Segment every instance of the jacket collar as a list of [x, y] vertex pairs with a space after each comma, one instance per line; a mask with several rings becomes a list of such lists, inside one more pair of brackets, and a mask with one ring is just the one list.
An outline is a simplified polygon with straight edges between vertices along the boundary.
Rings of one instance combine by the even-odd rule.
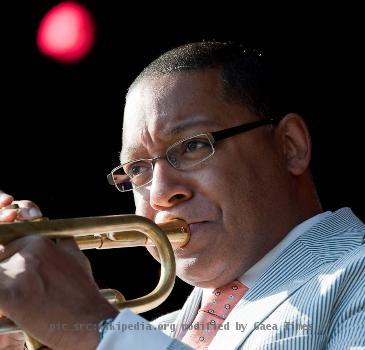
[[[288, 246], [261, 276], [228, 316], [225, 322], [230, 322], [230, 343], [239, 345], [253, 332], [255, 323], [261, 322], [266, 318], [282, 303], [300, 288], [304, 284], [314, 276], [324, 273], [329, 264], [337, 260], [347, 253], [364, 243], [365, 239], [365, 226], [353, 213], [350, 208], [342, 208], [332, 214], [315, 225]], [[209, 349], [222, 349], [227, 341], [224, 331], [217, 334], [210, 345]], [[235, 329], [236, 322], [247, 325], [244, 331]]]

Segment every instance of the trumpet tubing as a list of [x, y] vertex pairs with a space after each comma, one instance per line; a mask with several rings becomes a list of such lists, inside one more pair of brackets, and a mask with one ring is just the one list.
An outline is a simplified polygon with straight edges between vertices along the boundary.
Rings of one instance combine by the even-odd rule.
[[[29, 235], [39, 235], [48, 237], [53, 239], [62, 238], [74, 238], [76, 242], [81, 250], [92, 249], [105, 249], [129, 247], [144, 246], [154, 246], [155, 242], [145, 233], [146, 227], [141, 228], [141, 223], [146, 223], [150, 224], [149, 230], [153, 229], [157, 227], [166, 235], [171, 244], [175, 247], [182, 247], [189, 241], [190, 235], [188, 227], [185, 221], [178, 219], [157, 225], [151, 221], [143, 217], [135, 215], [115, 215], [113, 216], [107, 216], [63, 219], [34, 221], [30, 222], [18, 222], [4, 225], [0, 225], [0, 244], [4, 245], [15, 239]], [[122, 224], [122, 229], [115, 231], [114, 227]]]
[[[176, 220], [157, 225], [146, 218], [135, 215], [117, 215], [113, 216], [107, 216], [37, 221], [33, 222], [22, 222], [0, 225], [0, 244], [4, 245], [16, 239], [30, 235], [40, 235], [53, 239], [74, 238], [80, 249], [105, 249], [142, 246], [156, 246], [161, 262], [161, 272], [158, 284], [153, 291], [146, 295], [136, 299], [126, 301], [121, 293], [116, 290], [100, 290], [104, 297], [114, 306], [120, 310], [127, 307], [137, 313], [148, 311], [160, 305], [169, 295], [173, 287], [176, 275], [175, 268], [175, 261], [172, 247], [183, 247], [189, 240], [190, 235], [187, 223], [182, 220]], [[0, 318], [0, 333], [7, 333], [20, 330], [19, 328], [6, 318]]]

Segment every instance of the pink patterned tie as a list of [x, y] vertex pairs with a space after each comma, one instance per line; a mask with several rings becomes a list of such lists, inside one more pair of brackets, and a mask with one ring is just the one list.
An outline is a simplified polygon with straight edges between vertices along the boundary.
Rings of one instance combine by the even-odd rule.
[[195, 349], [203, 350], [207, 349], [212, 340], [230, 312], [247, 291], [249, 288], [237, 280], [235, 280], [224, 286], [213, 290], [206, 303], [202, 306], [188, 331], [181, 341]]

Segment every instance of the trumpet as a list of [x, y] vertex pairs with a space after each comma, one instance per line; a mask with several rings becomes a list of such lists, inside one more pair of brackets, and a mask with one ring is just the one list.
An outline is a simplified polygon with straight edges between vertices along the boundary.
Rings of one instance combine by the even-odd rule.
[[[137, 313], [148, 311], [160, 305], [170, 294], [174, 285], [176, 273], [175, 261], [172, 247], [176, 248], [185, 246], [191, 237], [187, 223], [182, 220], [175, 220], [159, 225], [144, 217], [133, 215], [115, 215], [113, 216], [106, 216], [50, 220], [44, 220], [28, 222], [18, 222], [4, 225], [0, 225], [0, 244], [4, 245], [18, 238], [30, 235], [39, 235], [54, 239], [74, 238], [77, 244], [81, 250], [90, 249], [105, 249], [144, 246], [155, 246], [160, 257], [161, 265], [160, 279], [154, 290], [145, 296], [130, 300], [126, 300], [121, 292], [113, 289], [101, 290], [102, 295], [115, 307], [119, 310], [127, 307]], [[0, 318], [0, 333], [8, 333], [20, 330], [10, 319]]]

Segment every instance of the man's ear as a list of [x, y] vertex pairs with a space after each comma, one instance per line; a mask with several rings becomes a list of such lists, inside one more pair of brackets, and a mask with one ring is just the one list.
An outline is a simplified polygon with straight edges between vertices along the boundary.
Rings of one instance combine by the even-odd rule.
[[276, 137], [280, 144], [283, 156], [287, 166], [287, 169], [294, 175], [301, 175], [308, 169], [311, 157], [311, 141], [308, 129], [303, 119], [300, 115], [293, 113], [289, 113], [283, 118], [281, 120], [276, 129]]

